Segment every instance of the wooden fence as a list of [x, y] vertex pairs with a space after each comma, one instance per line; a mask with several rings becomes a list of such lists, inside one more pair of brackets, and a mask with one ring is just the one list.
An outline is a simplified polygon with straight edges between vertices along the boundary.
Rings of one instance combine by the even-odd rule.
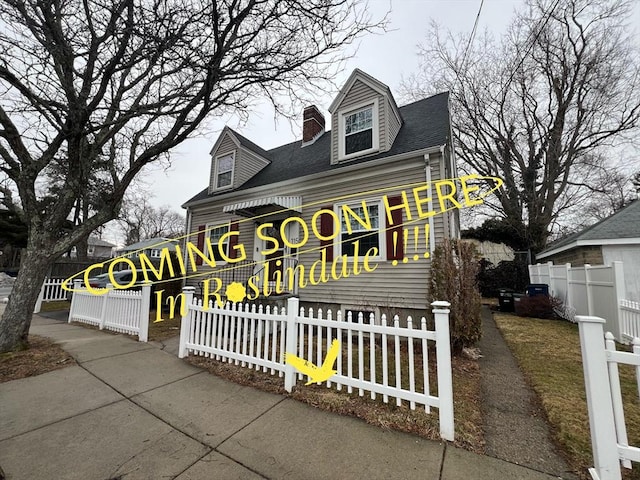
[[140, 291], [114, 289], [112, 284], [107, 285], [108, 292], [100, 296], [81, 288], [80, 283], [75, 282], [71, 305], [69, 313], [68, 322], [76, 321], [97, 326], [101, 329], [106, 329], [122, 333], [137, 335], [140, 341], [146, 342], [148, 338], [149, 313], [151, 284], [144, 284]]
[[638, 389], [638, 397], [640, 401], [640, 338], [633, 338], [633, 352], [617, 351], [613, 336], [610, 332], [604, 333], [605, 319], [593, 316], [576, 316], [579, 328], [592, 446], [594, 465], [589, 471], [594, 480], [621, 480], [621, 466], [631, 469], [631, 461], [640, 462], [640, 447], [630, 446], [628, 442], [618, 368], [618, 364], [625, 364], [635, 366]]
[[[179, 358], [192, 354], [205, 356], [284, 377], [285, 390], [290, 391], [303, 376], [285, 362], [285, 352], [299, 357], [320, 367], [334, 339], [341, 340], [341, 351], [337, 356], [334, 375], [328, 379], [325, 386], [352, 392], [355, 388], [362, 397], [366, 390], [373, 400], [380, 394], [386, 403], [392, 396], [399, 406], [405, 400], [412, 410], [421, 404], [428, 413], [431, 407], [438, 407], [441, 438], [453, 441], [454, 435], [453, 402], [448, 310], [448, 302], [436, 302], [432, 304], [435, 321], [435, 330], [428, 330], [426, 318], [422, 318], [414, 328], [412, 319], [408, 316], [406, 328], [400, 326], [400, 319], [396, 316], [389, 326], [384, 315], [378, 323], [374, 317], [365, 324], [361, 312], [356, 320], [349, 315], [345, 319], [338, 311], [334, 318], [333, 312], [299, 308], [298, 298], [288, 298], [287, 308], [272, 308], [252, 305], [228, 304], [221, 308], [213, 304], [203, 305], [200, 300], [193, 301], [193, 288], [187, 286], [184, 291], [187, 310], [182, 319], [179, 352]], [[429, 342], [435, 343], [437, 391], [430, 380], [429, 357]]]

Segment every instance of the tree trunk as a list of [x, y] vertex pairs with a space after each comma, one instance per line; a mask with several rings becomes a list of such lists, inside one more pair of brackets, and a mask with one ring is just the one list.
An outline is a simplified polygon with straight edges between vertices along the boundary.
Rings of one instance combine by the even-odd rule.
[[76, 247], [77, 259], [86, 261], [88, 258], [88, 237], [84, 237], [83, 239], [76, 244]]
[[8, 304], [0, 321], [0, 353], [26, 348], [33, 311], [50, 262], [48, 256], [30, 245], [23, 252], [19, 272], [10, 295]]

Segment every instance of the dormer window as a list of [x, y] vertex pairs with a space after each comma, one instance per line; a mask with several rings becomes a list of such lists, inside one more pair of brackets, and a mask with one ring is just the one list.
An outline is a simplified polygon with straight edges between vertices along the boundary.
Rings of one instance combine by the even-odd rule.
[[347, 155], [372, 148], [373, 133], [373, 127], [372, 116], [373, 106], [369, 106], [359, 111], [345, 116], [345, 154]]
[[345, 109], [340, 111], [339, 115], [340, 129], [340, 140], [339, 145], [340, 159], [347, 159], [369, 153], [379, 151], [378, 107], [378, 103], [375, 99], [374, 101]]
[[235, 160], [235, 152], [229, 153], [216, 157], [215, 189], [220, 189], [231, 188], [233, 181], [234, 166]]

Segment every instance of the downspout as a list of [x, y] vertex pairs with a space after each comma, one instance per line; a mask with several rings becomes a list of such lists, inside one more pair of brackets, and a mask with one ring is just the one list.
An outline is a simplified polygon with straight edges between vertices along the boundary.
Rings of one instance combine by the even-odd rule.
[[[183, 258], [183, 263], [186, 269], [188, 260], [186, 244], [191, 239], [189, 235], [190, 235], [191, 231], [191, 223], [192, 217], [191, 210], [188, 206], [187, 208], [186, 221], [184, 241]], [[183, 288], [186, 284], [186, 278], [184, 278], [182, 284]]]
[[[452, 231], [452, 227], [455, 223], [452, 218], [454, 211], [450, 210], [449, 212], [443, 213], [443, 225], [448, 235], [449, 238], [454, 238], [454, 235]], [[445, 145], [440, 146], [440, 147], [440, 171], [442, 176], [444, 176], [440, 178], [452, 178], [448, 173], [453, 173], [447, 171], [447, 166], [445, 160]]]
[[[427, 203], [429, 211], [433, 211], [432, 192], [431, 179], [431, 175], [430, 154], [424, 154], [425, 166], [425, 177], [428, 188], [429, 201]], [[428, 220], [429, 226], [429, 245], [431, 255], [435, 249], [434, 222], [434, 216], [430, 216]]]

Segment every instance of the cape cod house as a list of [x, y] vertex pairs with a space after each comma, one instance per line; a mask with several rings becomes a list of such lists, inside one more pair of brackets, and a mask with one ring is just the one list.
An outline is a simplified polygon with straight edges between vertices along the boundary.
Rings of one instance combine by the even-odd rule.
[[[303, 306], [368, 312], [405, 314], [428, 308], [429, 254], [442, 237], [459, 237], [459, 217], [456, 209], [415, 222], [409, 222], [412, 209], [431, 206], [430, 186], [434, 180], [457, 177], [452, 148], [448, 96], [445, 92], [398, 108], [389, 87], [356, 68], [330, 106], [329, 131], [325, 128], [327, 122], [319, 109], [313, 105], [303, 110], [303, 140], [266, 150], [229, 128], [224, 128], [211, 150], [211, 167], [208, 186], [182, 206], [187, 209], [187, 231], [202, 250], [207, 236], [217, 248], [213, 252], [217, 262], [213, 270], [198, 257], [197, 277], [190, 273], [187, 282], [202, 294], [203, 279], [216, 277], [224, 284], [239, 282], [261, 294], [297, 294]], [[425, 189], [425, 201], [410, 194], [417, 185]]]

